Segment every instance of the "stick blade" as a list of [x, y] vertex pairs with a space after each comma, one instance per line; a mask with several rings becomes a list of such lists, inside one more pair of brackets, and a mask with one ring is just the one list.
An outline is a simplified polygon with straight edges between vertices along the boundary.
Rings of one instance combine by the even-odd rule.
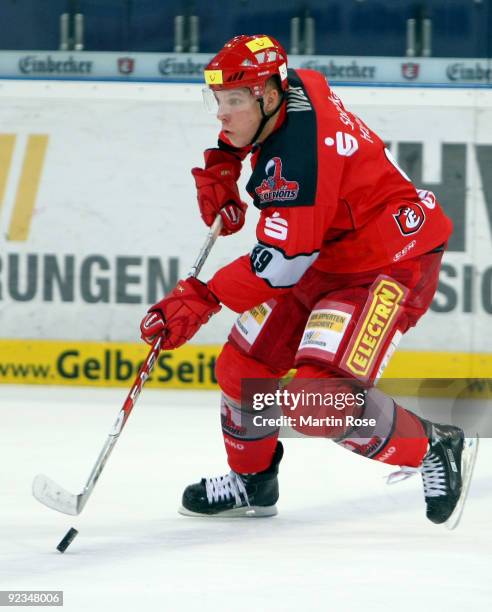
[[70, 515], [78, 515], [81, 511], [79, 498], [82, 496], [71, 494], [51, 479], [42, 474], [38, 474], [33, 480], [32, 491], [34, 497], [41, 503], [50, 508], [62, 513]]

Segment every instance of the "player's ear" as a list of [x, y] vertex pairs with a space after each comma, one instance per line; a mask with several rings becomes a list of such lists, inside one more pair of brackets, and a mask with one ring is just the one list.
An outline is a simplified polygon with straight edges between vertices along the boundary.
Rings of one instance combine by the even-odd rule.
[[277, 89], [268, 84], [267, 85], [263, 98], [264, 98], [264, 109], [267, 114], [274, 110], [278, 106], [279, 102], [280, 95]]

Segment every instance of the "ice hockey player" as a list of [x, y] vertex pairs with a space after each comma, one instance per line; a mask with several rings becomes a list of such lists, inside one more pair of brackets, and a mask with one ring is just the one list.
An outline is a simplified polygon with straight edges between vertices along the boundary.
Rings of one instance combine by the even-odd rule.
[[373, 387], [403, 334], [416, 324], [429, 307], [437, 287], [441, 258], [453, 227], [432, 192], [417, 190], [378, 136], [358, 117], [346, 109], [320, 72], [288, 69], [286, 52], [274, 38], [264, 35], [242, 35], [230, 40], [205, 68], [206, 102], [214, 108], [221, 127], [217, 148], [205, 150], [205, 167], [193, 169], [203, 221], [210, 226], [218, 213], [223, 219], [223, 236], [239, 231], [245, 222], [246, 204], [240, 200], [237, 182], [244, 159], [251, 154], [252, 173], [246, 188], [260, 214], [251, 253], [243, 255], [218, 270], [207, 284], [192, 277], [179, 282], [174, 291], [150, 309], [141, 324], [142, 337], [149, 343], [161, 333], [165, 350], [180, 347], [224, 305], [240, 314], [218, 359], [215, 373], [222, 392], [221, 409], [223, 435], [230, 473], [224, 476], [205, 478], [183, 491], [182, 514], [210, 516], [267, 516], [275, 514], [279, 492], [277, 474], [283, 451], [276, 427], [254, 427], [252, 406], [242, 400], [241, 379], [278, 379], [296, 367], [295, 381], [310, 380], [338, 390], [365, 390], [362, 405], [345, 407], [344, 413], [375, 419], [377, 426], [369, 436], [366, 428], [348, 427], [332, 435], [337, 444], [371, 459], [401, 467], [403, 474], [421, 471], [428, 518], [435, 523], [457, 520], [466, 492], [465, 468], [472, 452], [461, 429], [450, 425], [434, 424], [416, 416]]

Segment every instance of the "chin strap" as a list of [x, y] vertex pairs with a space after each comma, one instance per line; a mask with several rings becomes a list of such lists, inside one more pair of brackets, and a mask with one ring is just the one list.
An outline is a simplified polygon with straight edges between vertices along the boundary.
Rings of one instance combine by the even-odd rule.
[[269, 119], [276, 114], [281, 107], [284, 101], [284, 94], [282, 93], [279, 103], [275, 109], [271, 113], [267, 115], [264, 110], [263, 98], [259, 98], [257, 101], [259, 105], [262, 116], [259, 126], [249, 145], [254, 145], [257, 139], [260, 135]]

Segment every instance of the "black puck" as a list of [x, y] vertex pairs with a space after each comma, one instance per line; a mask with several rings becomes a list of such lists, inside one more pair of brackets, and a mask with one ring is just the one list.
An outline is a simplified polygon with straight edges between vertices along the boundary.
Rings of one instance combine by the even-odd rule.
[[59, 552], [64, 553], [75, 537], [77, 536], [78, 532], [75, 528], [71, 527], [69, 530], [60, 542], [56, 547]]

